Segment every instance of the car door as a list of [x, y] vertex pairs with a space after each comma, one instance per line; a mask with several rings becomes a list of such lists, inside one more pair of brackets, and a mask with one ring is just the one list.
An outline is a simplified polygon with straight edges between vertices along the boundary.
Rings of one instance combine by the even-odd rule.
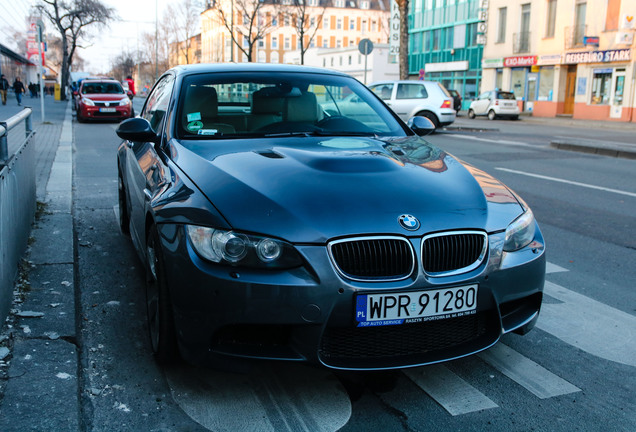
[[[141, 251], [145, 248], [145, 222], [146, 210], [157, 189], [163, 182], [165, 167], [157, 151], [158, 144], [150, 142], [126, 142], [126, 148], [125, 165], [128, 195], [130, 202], [131, 237]], [[157, 84], [149, 96], [141, 116], [150, 122], [151, 126], [159, 135], [163, 135], [169, 104], [174, 83], [174, 77], [166, 74]]]
[[490, 98], [491, 92], [485, 92], [480, 94], [478, 98], [473, 105], [473, 109], [476, 115], [486, 115], [490, 102]]
[[412, 83], [398, 83], [396, 91], [390, 105], [393, 110], [405, 123], [419, 111], [425, 108], [424, 106], [427, 102], [428, 96], [424, 83], [414, 82]]

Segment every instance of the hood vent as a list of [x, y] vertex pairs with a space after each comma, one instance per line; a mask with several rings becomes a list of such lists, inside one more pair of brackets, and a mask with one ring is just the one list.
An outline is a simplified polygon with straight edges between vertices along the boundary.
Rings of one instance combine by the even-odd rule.
[[267, 158], [274, 159], [282, 159], [286, 157], [270, 149], [269, 150], [257, 151], [256, 153]]

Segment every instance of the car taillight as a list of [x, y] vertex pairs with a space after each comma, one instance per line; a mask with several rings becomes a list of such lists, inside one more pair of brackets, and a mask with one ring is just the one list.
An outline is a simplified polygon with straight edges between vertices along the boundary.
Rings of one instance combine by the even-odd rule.
[[451, 100], [444, 100], [443, 105], [442, 103], [441, 108], [450, 108], [452, 107], [451, 102]]
[[495, 100], [495, 105], [499, 105], [499, 100]]

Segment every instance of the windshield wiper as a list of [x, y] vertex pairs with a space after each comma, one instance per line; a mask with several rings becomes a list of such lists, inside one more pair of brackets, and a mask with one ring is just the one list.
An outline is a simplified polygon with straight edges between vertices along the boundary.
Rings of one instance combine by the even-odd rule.
[[370, 131], [339, 131], [319, 130], [312, 133], [315, 136], [350, 136], [371, 137], [377, 137], [377, 133]]

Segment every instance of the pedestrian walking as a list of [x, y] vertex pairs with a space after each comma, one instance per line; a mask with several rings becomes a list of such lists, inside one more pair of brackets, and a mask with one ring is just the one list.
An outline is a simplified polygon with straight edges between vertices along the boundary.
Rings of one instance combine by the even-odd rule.
[[10, 86], [10, 85], [6, 78], [4, 74], [2, 74], [0, 78], [0, 95], [2, 102], [3, 105], [6, 105], [7, 97], [7, 91], [9, 90]]
[[16, 98], [19, 106], [21, 106], [22, 96], [23, 93], [25, 93], [25, 88], [23, 83], [21, 82], [20, 77], [16, 77], [16, 78], [13, 84], [13, 89], [16, 95]]

